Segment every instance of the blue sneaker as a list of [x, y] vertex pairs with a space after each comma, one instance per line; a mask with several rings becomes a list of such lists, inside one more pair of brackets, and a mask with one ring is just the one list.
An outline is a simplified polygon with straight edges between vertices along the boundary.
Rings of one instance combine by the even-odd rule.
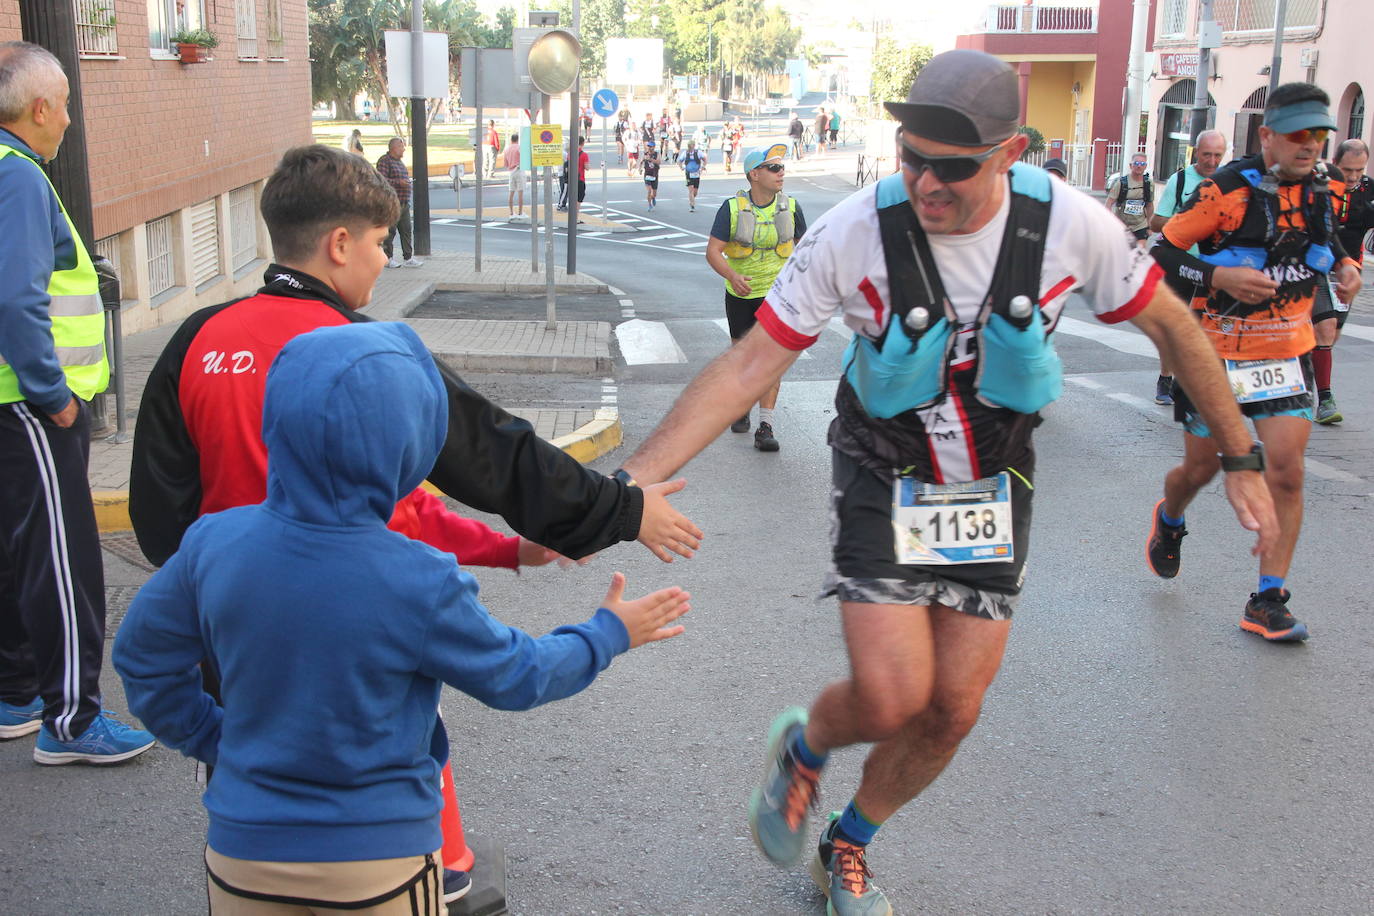
[[16, 705], [0, 701], [0, 739], [11, 739], [21, 737], [32, 733], [41, 727], [44, 704], [40, 696], [25, 705]]
[[447, 904], [459, 900], [468, 894], [472, 887], [472, 881], [468, 872], [455, 869], [444, 868], [443, 873], [444, 887], [443, 902]]
[[807, 720], [807, 711], [799, 707], [790, 707], [773, 721], [770, 731], [770, 740], [763, 781], [751, 796], [749, 818], [754, 842], [769, 860], [780, 866], [789, 866], [801, 856], [810, 812], [817, 804], [820, 771], [807, 767], [794, 757], [790, 749], [794, 740], [803, 733]]
[[810, 871], [813, 879], [827, 896], [827, 916], [891, 916], [893, 910], [885, 895], [868, 880], [873, 876], [865, 861], [865, 847], [856, 845], [835, 836], [841, 812], [832, 812], [828, 826], [821, 834], [816, 855], [812, 861]]
[[46, 727], [40, 731], [33, 755], [37, 763], [47, 765], [63, 765], [73, 763], [104, 765], [119, 763], [140, 755], [154, 746], [155, 740], [151, 734], [120, 722], [112, 713], [102, 710], [83, 734], [69, 742], [59, 741]]

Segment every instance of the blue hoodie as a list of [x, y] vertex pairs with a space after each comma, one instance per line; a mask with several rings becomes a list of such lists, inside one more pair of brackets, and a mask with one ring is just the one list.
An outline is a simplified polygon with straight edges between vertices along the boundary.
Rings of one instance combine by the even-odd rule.
[[[477, 601], [477, 583], [446, 554], [385, 528], [399, 495], [416, 488], [433, 464], [446, 434], [447, 397], [435, 365], [415, 333], [404, 324], [360, 323], [320, 329], [295, 338], [281, 350], [268, 375], [262, 425], [269, 458], [266, 502], [204, 516], [189, 529], [179, 551], [142, 588], [121, 625], [112, 655], [133, 712], [162, 743], [217, 767], [203, 799], [209, 814], [208, 845], [225, 856], [267, 861], [349, 861], [422, 855], [441, 847], [439, 765], [430, 753], [442, 681], [497, 709], [525, 709], [574, 694], [589, 685], [630, 642], [620, 618], [602, 608], [587, 623], [562, 627], [537, 640], [494, 619]], [[223, 707], [204, 692], [196, 665], [207, 657], [222, 677]]]

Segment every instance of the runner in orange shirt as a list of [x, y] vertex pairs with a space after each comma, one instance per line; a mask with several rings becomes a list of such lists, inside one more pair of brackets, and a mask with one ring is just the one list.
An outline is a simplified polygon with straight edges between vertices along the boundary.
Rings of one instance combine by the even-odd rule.
[[[1335, 227], [1331, 197], [1344, 189], [1318, 161], [1321, 148], [1334, 126], [1326, 92], [1308, 83], [1293, 83], [1278, 87], [1270, 96], [1260, 133], [1262, 154], [1233, 162], [1202, 183], [1189, 203], [1165, 225], [1155, 257], [1172, 277], [1195, 283], [1203, 293], [1191, 305], [1226, 368], [1242, 412], [1252, 419], [1260, 442], [1243, 458], [1221, 458], [1206, 425], [1177, 381], [1174, 386], [1175, 416], [1185, 427], [1185, 459], [1165, 477], [1164, 496], [1155, 506], [1146, 556], [1152, 571], [1166, 579], [1178, 574], [1185, 508], [1219, 470], [1261, 469], [1271, 490], [1280, 525], [1280, 538], [1260, 555], [1259, 586], [1246, 605], [1239, 626], [1272, 641], [1306, 640], [1308, 629], [1289, 612], [1286, 579], [1302, 521], [1303, 457], [1313, 417], [1314, 385], [1311, 352], [1315, 344], [1311, 315], [1317, 285], [1332, 275], [1339, 300], [1349, 303], [1361, 287], [1358, 265], [1345, 254]], [[1187, 253], [1196, 243], [1201, 257]]]

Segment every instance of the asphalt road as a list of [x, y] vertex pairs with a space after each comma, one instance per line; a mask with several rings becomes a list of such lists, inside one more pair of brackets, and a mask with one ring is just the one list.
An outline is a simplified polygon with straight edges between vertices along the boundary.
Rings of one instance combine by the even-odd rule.
[[[1149, 404], [1155, 370], [1151, 358], [1065, 332], [1057, 341], [1071, 379], [1037, 434], [1039, 465], [1029, 577], [1001, 674], [989, 693], [982, 720], [945, 775], [878, 834], [869, 862], [899, 913], [1371, 913], [1369, 824], [1374, 821], [1372, 632], [1366, 624], [1370, 516], [1374, 342], [1348, 334], [1336, 351], [1336, 389], [1350, 420], [1313, 432], [1306, 526], [1290, 580], [1295, 608], [1314, 634], [1305, 646], [1269, 646], [1236, 627], [1256, 566], [1216, 484], [1190, 509], [1182, 575], [1166, 583], [1149, 576], [1142, 556], [1150, 509], [1182, 443], [1165, 410]], [[524, 714], [498, 713], [450, 691], [443, 703], [467, 831], [505, 844], [514, 914], [814, 914], [825, 910], [803, 867], [774, 870], [753, 850], [744, 813], [772, 716], [847, 670], [833, 601], [814, 599], [826, 561], [827, 426], [843, 340], [829, 332], [783, 383], [776, 456], [755, 453], [748, 437], [726, 433], [685, 469], [690, 485], [674, 502], [708, 532], [698, 558], [665, 565], [628, 543], [583, 568], [477, 572], [490, 609], [535, 634], [591, 614], [615, 569], [627, 573], [631, 595], [677, 583], [694, 593], [685, 636], [623, 656], [583, 695]], [[37, 768], [24, 740], [0, 744], [0, 779], [5, 787], [0, 874], [4, 913], [185, 913], [204, 907], [199, 860], [205, 828], [189, 763], [162, 748], [115, 770]], [[700, 256], [605, 237], [581, 243], [578, 267], [619, 287], [641, 320], [664, 322], [687, 361], [616, 368], [627, 446], [596, 465], [608, 471], [650, 430], [693, 374], [726, 344], [719, 327], [721, 287]], [[843, 807], [858, 779], [862, 750], [838, 751], [822, 783], [824, 809]], [[702, 191], [716, 203], [690, 214], [663, 206], [657, 219], [699, 234], [733, 184], [716, 177]], [[814, 217], [843, 196], [841, 179], [789, 187]], [[147, 573], [108, 553], [112, 604], [123, 602]], [[524, 402], [530, 379], [488, 374], [471, 381], [500, 401]], [[491, 230], [484, 241], [492, 254], [528, 252], [528, 239]], [[436, 245], [469, 246], [471, 229], [435, 226]], [[121, 708], [122, 692], [107, 671], [109, 705]], [[1374, 327], [1374, 315], [1356, 313], [1353, 323]], [[557, 397], [557, 379], [533, 389]]]

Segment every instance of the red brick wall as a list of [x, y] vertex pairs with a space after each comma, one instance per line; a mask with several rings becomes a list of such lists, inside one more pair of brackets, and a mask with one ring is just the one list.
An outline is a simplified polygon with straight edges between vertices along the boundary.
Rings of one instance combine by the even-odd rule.
[[[202, 0], [208, 26], [221, 40], [211, 63], [191, 65], [149, 57], [146, 0], [116, 0], [118, 60], [82, 59], [81, 75], [94, 206], [95, 236], [102, 238], [267, 176], [286, 148], [311, 141], [310, 78], [305, 0], [282, 0], [286, 61], [239, 61], [236, 52], [235, 4], [230, 0]], [[265, 0], [257, 0], [259, 46], [265, 54], [267, 29]], [[8, 11], [12, 6], [17, 30], [17, 0], [0, 0], [0, 35], [4, 34]]]

